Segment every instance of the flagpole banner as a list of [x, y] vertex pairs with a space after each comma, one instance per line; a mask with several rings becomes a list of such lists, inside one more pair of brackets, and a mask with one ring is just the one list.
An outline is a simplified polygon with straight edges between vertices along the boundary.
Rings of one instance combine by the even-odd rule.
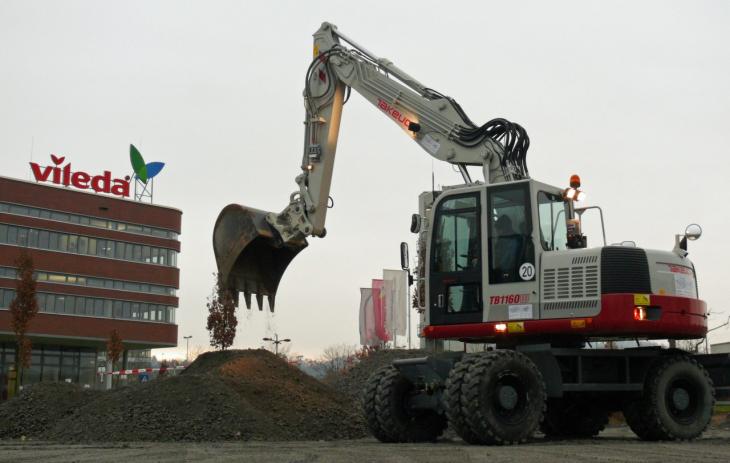
[[394, 294], [394, 281], [387, 278], [384, 270], [383, 279], [383, 285], [381, 290], [381, 294], [383, 302], [384, 322], [385, 328], [390, 337], [394, 337], [395, 331], [393, 313], [393, 303], [395, 302], [393, 298]]
[[408, 279], [408, 272], [404, 270], [394, 270], [384, 269], [383, 274], [384, 288], [388, 289], [390, 294], [388, 298], [389, 302], [388, 307], [389, 321], [388, 325], [390, 332], [396, 335], [405, 336], [407, 333], [407, 319], [409, 302]]
[[386, 342], [390, 340], [390, 337], [385, 324], [386, 320], [383, 296], [383, 280], [379, 279], [372, 279], [372, 297], [374, 309], [375, 321], [375, 331], [379, 340]]
[[369, 346], [377, 345], [379, 342], [378, 338], [375, 332], [375, 318], [372, 292], [372, 288], [360, 288], [361, 295], [359, 319], [360, 345]]

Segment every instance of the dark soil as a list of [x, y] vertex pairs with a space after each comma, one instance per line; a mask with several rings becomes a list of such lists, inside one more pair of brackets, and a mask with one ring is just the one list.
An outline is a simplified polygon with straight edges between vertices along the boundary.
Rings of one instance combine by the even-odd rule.
[[97, 391], [85, 390], [75, 384], [61, 383], [40, 383], [26, 387], [19, 396], [0, 405], [0, 438], [18, 438], [24, 436], [37, 436], [44, 435], [58, 423], [68, 417], [73, 415], [74, 411], [83, 405], [92, 401], [102, 393]]
[[69, 441], [136, 441], [305, 440], [323, 440], [357, 438], [366, 436], [359, 417], [348, 398], [305, 374], [269, 352], [261, 349], [204, 354], [180, 375], [103, 392], [84, 392], [70, 385], [40, 384], [29, 388], [18, 397], [0, 406], [0, 438], [21, 437]]

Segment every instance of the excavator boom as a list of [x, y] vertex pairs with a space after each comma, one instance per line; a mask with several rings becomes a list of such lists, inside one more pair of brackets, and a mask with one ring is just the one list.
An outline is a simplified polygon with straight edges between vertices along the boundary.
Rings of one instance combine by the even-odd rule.
[[465, 166], [481, 166], [486, 184], [528, 178], [525, 159], [530, 140], [522, 127], [503, 119], [494, 119], [480, 126], [475, 125], [453, 99], [425, 86], [387, 60], [376, 56], [341, 33], [331, 23], [324, 23], [314, 35], [314, 58], [306, 73], [304, 94], [305, 116], [305, 138], [300, 173], [295, 180], [298, 186], [285, 209], [277, 214], [235, 204], [228, 205], [220, 214], [214, 228], [213, 243], [219, 272], [225, 284], [238, 302], [238, 293], [243, 292], [248, 308], [253, 293], [261, 310], [263, 297], [267, 295], [272, 312], [274, 299], [282, 275], [293, 258], [306, 246], [308, 236], [325, 237], [325, 220], [330, 201], [330, 189], [342, 110], [350, 91], [355, 90], [395, 123], [429, 155], [458, 167], [467, 183], [473, 183]]

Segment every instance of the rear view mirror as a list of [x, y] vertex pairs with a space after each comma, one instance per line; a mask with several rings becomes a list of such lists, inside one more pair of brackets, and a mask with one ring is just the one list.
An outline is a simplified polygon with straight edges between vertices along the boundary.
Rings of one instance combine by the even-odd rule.
[[408, 245], [405, 241], [400, 244], [400, 250], [401, 266], [402, 270], [408, 270], [409, 268], [409, 254]]
[[675, 252], [679, 251], [680, 255], [684, 258], [687, 254], [687, 250], [688, 248], [687, 244], [689, 240], [693, 241], [699, 239], [702, 234], [702, 228], [697, 224], [691, 224], [686, 227], [684, 235], [675, 235]]
[[420, 231], [421, 227], [421, 216], [418, 214], [412, 214], [410, 229], [411, 233], [417, 233]]
[[702, 228], [697, 224], [692, 224], [688, 225], [685, 231], [685, 237], [690, 240], [693, 241], [699, 239], [702, 234]]

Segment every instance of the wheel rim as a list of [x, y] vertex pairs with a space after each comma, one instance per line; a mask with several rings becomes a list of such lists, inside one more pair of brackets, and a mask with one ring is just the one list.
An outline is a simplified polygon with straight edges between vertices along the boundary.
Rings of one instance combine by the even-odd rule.
[[699, 409], [700, 401], [700, 389], [696, 383], [686, 378], [677, 378], [672, 380], [669, 384], [665, 394], [665, 402], [669, 413], [674, 420], [680, 423], [689, 423], [693, 422]]
[[502, 373], [493, 384], [491, 393], [492, 399], [491, 404], [498, 417], [504, 422], [508, 424], [516, 424], [521, 422], [524, 416], [528, 401], [528, 388], [519, 376], [515, 372], [508, 371]]

